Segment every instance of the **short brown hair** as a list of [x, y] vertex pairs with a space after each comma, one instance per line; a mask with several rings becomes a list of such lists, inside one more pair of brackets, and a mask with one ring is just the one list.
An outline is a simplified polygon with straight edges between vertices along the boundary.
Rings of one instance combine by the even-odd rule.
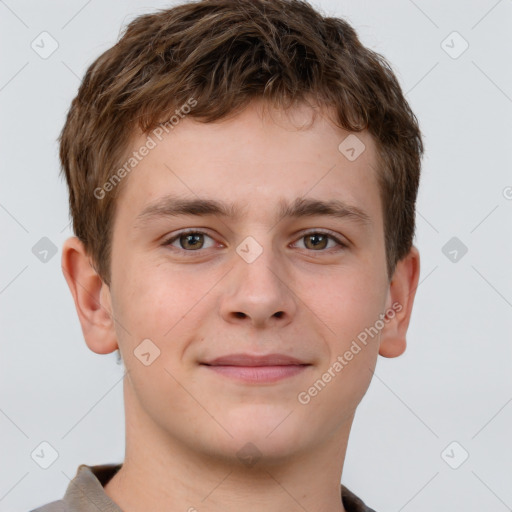
[[74, 233], [83, 243], [98, 273], [106, 284], [110, 285], [110, 264], [113, 218], [122, 183], [100, 200], [94, 191], [108, 181], [126, 158], [129, 143], [137, 127], [146, 134], [172, 115], [174, 109], [194, 98], [196, 102], [189, 115], [203, 122], [212, 122], [240, 111], [253, 99], [265, 99], [282, 109], [313, 96], [319, 105], [333, 108], [336, 114], [335, 124], [349, 131], [356, 132], [368, 129], [376, 144], [379, 161], [377, 176], [382, 201], [388, 278], [392, 277], [397, 262], [410, 252], [415, 229], [415, 206], [419, 182], [423, 143], [417, 121], [404, 96], [395, 75], [384, 57], [362, 45], [354, 29], [343, 19], [324, 16], [304, 0], [204, 0], [191, 2], [137, 17], [125, 29], [118, 43], [98, 57], [88, 68], [77, 95], [73, 100], [60, 136], [60, 158], [69, 189], [69, 201]]

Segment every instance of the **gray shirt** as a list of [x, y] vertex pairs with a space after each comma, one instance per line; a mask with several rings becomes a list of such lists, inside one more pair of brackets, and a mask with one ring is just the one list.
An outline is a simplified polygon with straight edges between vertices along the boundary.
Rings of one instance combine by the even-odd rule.
[[[30, 512], [122, 512], [120, 507], [106, 495], [103, 488], [121, 467], [123, 464], [107, 464], [91, 466], [81, 464], [77, 470], [77, 474], [68, 486], [63, 499], [51, 502]], [[347, 512], [376, 512], [364, 504], [362, 500], [341, 484], [341, 496], [342, 502]]]

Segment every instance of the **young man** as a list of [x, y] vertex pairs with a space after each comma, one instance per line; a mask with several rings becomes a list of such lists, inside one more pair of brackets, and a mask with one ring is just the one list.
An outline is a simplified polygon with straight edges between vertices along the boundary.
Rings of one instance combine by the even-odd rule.
[[204, 0], [145, 15], [131, 22], [120, 41], [91, 64], [69, 112], [62, 134], [60, 156], [69, 188], [74, 234], [63, 246], [62, 265], [89, 349], [101, 355], [119, 349], [125, 368], [126, 452], [123, 464], [81, 465], [64, 498], [36, 510], [40, 511], [260, 511], [357, 512], [373, 510], [340, 483], [349, 434], [357, 406], [368, 389], [378, 356], [395, 357], [402, 355], [419, 275], [419, 253], [412, 243], [415, 226], [415, 206], [423, 147], [419, 127], [385, 59], [361, 45], [354, 30], [342, 19], [324, 17], [305, 2], [294, 0]]

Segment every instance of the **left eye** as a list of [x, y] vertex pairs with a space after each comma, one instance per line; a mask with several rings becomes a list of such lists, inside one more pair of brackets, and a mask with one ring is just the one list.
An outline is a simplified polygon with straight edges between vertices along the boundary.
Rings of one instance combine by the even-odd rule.
[[329, 233], [325, 232], [311, 232], [301, 236], [300, 240], [306, 240], [306, 247], [309, 243], [310, 247], [305, 248], [312, 249], [326, 249], [329, 239], [335, 242], [339, 246], [343, 248], [347, 246], [337, 238]]

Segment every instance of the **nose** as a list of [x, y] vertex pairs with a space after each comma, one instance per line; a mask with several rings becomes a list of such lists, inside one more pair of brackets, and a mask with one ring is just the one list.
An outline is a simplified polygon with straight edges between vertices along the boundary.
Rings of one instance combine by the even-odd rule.
[[227, 277], [228, 282], [224, 284], [221, 302], [221, 314], [226, 322], [246, 322], [257, 328], [269, 327], [275, 325], [284, 326], [291, 322], [297, 307], [297, 298], [294, 294], [289, 272], [284, 261], [272, 253], [271, 249], [265, 249], [256, 260], [249, 263], [237, 254], [235, 258], [234, 268], [230, 271]]

